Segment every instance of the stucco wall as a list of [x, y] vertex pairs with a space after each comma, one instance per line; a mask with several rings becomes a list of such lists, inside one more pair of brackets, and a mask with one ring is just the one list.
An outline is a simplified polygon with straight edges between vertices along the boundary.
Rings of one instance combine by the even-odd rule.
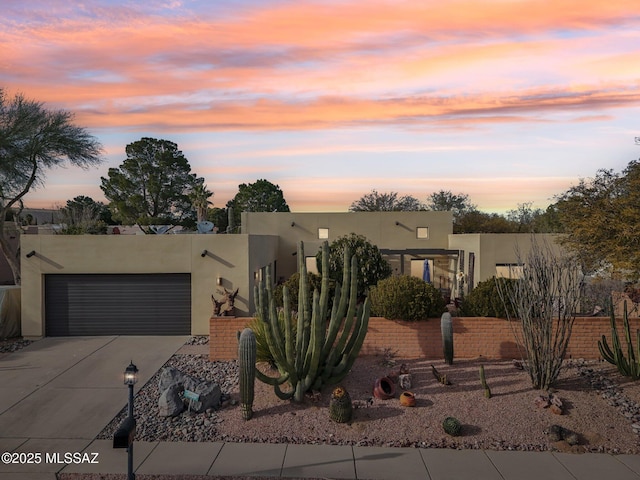
[[[261, 235], [276, 235], [280, 237], [278, 256], [278, 276], [287, 277], [297, 271], [297, 259], [293, 254], [297, 249], [297, 244], [301, 239], [305, 245], [305, 256], [315, 255], [324, 240], [318, 238], [318, 228], [329, 228], [329, 242], [354, 232], [367, 237], [369, 241], [381, 249], [413, 249], [417, 248], [428, 249], [432, 248], [443, 249], [448, 248], [448, 238], [452, 231], [452, 212], [423, 212], [350, 212], [328, 213], [242, 212], [242, 232], [246, 234]], [[417, 238], [416, 227], [429, 227], [429, 238], [425, 239]]]
[[[191, 273], [192, 335], [206, 335], [209, 330], [208, 320], [212, 313], [211, 293], [218, 297], [216, 279], [221, 278], [223, 287], [230, 289], [240, 288], [235, 304], [239, 315], [250, 315], [253, 309], [253, 279], [255, 270], [275, 260], [278, 241], [277, 237], [267, 236], [252, 238], [247, 235], [207, 235], [185, 234], [181, 235], [153, 235], [57, 236], [31, 235], [22, 237], [22, 335], [37, 337], [44, 335], [44, 275], [51, 273], [65, 274], [118, 273]], [[37, 254], [27, 259], [26, 254], [33, 250]], [[207, 255], [201, 255], [207, 249]]]
[[[532, 235], [528, 233], [518, 234], [461, 234], [449, 235], [448, 244], [450, 249], [465, 250], [465, 269], [468, 274], [469, 253], [475, 253], [474, 284], [486, 280], [496, 275], [496, 264], [515, 264], [518, 260], [516, 252], [516, 246], [520, 251], [524, 260], [532, 246]], [[536, 234], [535, 238], [544, 245], [546, 241], [554, 251], [560, 252], [561, 248], [556, 242], [558, 234]]]

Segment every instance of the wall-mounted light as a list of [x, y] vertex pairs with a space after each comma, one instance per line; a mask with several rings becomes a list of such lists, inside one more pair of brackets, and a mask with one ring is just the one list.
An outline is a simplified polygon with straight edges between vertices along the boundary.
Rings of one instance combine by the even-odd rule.
[[201, 252], [201, 257], [205, 257], [208, 253], [208, 249], [207, 251], [206, 249]]
[[216, 285], [221, 286], [223, 282], [223, 280], [221, 276], [218, 276], [216, 279]]
[[36, 251], [34, 250], [33, 250], [26, 254], [26, 257], [29, 258], [34, 257], [32, 256], [36, 255]]
[[292, 221], [290, 225], [292, 226], [290, 227], [295, 227], [296, 223], [295, 225], [295, 222]]
[[400, 222], [399, 221], [395, 221], [395, 225], [398, 226], [400, 225]]

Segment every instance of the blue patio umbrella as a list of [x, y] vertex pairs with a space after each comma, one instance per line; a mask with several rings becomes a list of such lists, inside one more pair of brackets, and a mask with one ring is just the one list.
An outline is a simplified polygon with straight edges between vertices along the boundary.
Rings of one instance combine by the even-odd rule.
[[430, 283], [431, 281], [431, 277], [429, 263], [428, 259], [425, 259], [423, 265], [423, 280]]

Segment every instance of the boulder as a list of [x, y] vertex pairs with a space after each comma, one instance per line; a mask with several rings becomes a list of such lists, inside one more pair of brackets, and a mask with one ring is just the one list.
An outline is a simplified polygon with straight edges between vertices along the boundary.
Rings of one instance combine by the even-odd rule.
[[159, 411], [159, 416], [172, 417], [179, 415], [185, 408], [184, 403], [180, 395], [182, 389], [179, 385], [175, 384], [164, 390], [160, 396], [158, 403]]
[[185, 374], [179, 370], [173, 367], [164, 367], [161, 372], [158, 381], [158, 388], [160, 392], [163, 392], [173, 385], [182, 385], [184, 378]]
[[210, 381], [203, 381], [197, 385], [193, 391], [199, 395], [199, 401], [192, 401], [190, 408], [192, 412], [198, 413], [202, 413], [211, 408], [216, 408], [220, 405], [221, 393], [221, 389], [217, 383]]

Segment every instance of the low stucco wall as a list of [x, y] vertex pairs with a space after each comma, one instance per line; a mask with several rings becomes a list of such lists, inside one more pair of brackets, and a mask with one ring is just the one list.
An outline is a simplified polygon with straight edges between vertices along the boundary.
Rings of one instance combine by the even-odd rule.
[[[371, 317], [361, 355], [379, 355], [388, 350], [400, 358], [422, 358], [435, 359], [443, 356], [439, 318], [417, 322], [395, 321], [379, 317]], [[476, 358], [480, 356], [491, 359], [507, 359], [522, 358], [515, 340], [513, 328], [519, 328], [518, 324], [502, 319], [482, 317], [453, 317], [455, 358]], [[580, 317], [575, 320], [566, 358], [600, 359], [597, 343], [604, 334], [610, 343], [610, 321], [608, 317]], [[253, 319], [249, 318], [210, 318], [210, 357], [211, 361], [237, 359], [237, 332], [242, 330]], [[636, 318], [630, 320], [633, 333], [640, 328], [640, 319]], [[621, 320], [618, 325], [619, 336], [624, 339]]]

